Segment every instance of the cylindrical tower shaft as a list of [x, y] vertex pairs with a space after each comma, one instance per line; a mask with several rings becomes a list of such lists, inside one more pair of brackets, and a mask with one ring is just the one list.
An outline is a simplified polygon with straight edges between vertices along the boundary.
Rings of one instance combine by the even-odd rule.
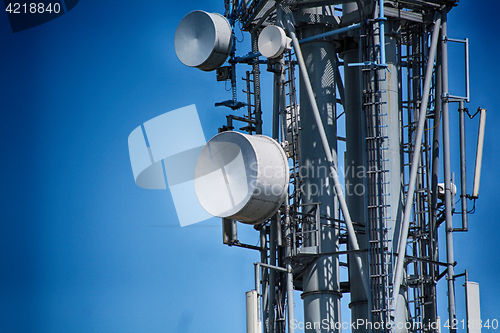
[[[302, 192], [303, 204], [320, 203], [320, 216], [328, 218], [338, 218], [334, 189], [329, 174], [329, 165], [326, 161], [316, 123], [302, 78], [300, 84], [300, 99], [301, 103], [300, 116], [301, 129], [300, 136], [301, 164], [301, 174], [303, 181]], [[332, 256], [323, 256], [316, 260], [307, 270], [304, 274], [303, 289], [305, 332], [332, 332], [334, 324], [340, 320], [340, 288], [338, 268], [338, 257]], [[336, 103], [335, 76], [336, 56], [334, 44], [324, 41], [315, 41], [302, 44], [301, 47], [307, 70], [327, 137], [331, 147], [333, 156], [337, 157], [336, 140], [336, 124], [335, 109]], [[323, 218], [320, 223], [330, 225], [320, 227], [321, 247], [320, 252], [330, 252], [338, 250], [338, 230], [333, 226], [336, 222]], [[300, 29], [302, 38], [314, 35], [323, 32], [320, 28], [313, 26], [307, 26]], [[314, 237], [310, 237], [304, 241], [306, 246], [316, 246]], [[322, 14], [319, 9], [306, 9], [307, 13]], [[314, 205], [304, 207], [305, 211], [313, 209]]]
[[[365, 171], [366, 159], [365, 154], [366, 150], [365, 143], [365, 126], [362, 102], [362, 74], [360, 66], [350, 66], [349, 64], [361, 64], [361, 53], [359, 47], [359, 38], [355, 38], [346, 43], [346, 49], [342, 54], [344, 62], [344, 101], [346, 141], [346, 149], [344, 167], [346, 195], [346, 201], [351, 213], [351, 218], [365, 229], [357, 232], [357, 238], [360, 249], [369, 249], [369, 244], [366, 210], [367, 205], [366, 196], [366, 175]], [[355, 261], [354, 255], [349, 255], [350, 305], [352, 322], [364, 321], [365, 323], [370, 322], [369, 298], [360, 286], [363, 282], [357, 265]], [[357, 10], [357, 5], [353, 3], [343, 5], [343, 15], [349, 14]], [[368, 332], [366, 325], [355, 326], [354, 332], [361, 333]], [[363, 262], [368, 262], [367, 254], [363, 253]]]

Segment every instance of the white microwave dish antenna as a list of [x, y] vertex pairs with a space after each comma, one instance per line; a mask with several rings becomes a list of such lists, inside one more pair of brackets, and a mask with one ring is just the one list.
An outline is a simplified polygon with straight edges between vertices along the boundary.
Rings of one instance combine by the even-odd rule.
[[205, 71], [211, 71], [216, 69], [222, 65], [226, 60], [231, 51], [232, 45], [232, 29], [227, 19], [223, 16], [217, 13], [208, 13], [204, 11], [197, 10], [189, 13], [182, 19], [177, 28], [174, 41], [176, 55], [183, 64], [190, 67], [195, 67]]
[[283, 53], [291, 49], [291, 39], [287, 37], [285, 31], [281, 28], [277, 26], [273, 25], [269, 25], [263, 29], [259, 36], [258, 41], [258, 48], [260, 53], [267, 58], [276, 58], [280, 57]]
[[249, 135], [231, 131], [227, 131], [214, 136], [205, 146], [200, 153], [195, 169], [195, 178], [194, 182], [196, 194], [201, 205], [209, 213], [218, 217], [234, 219], [244, 223], [255, 224], [264, 221], [276, 213], [287, 193], [289, 178], [288, 160], [281, 146], [276, 141], [269, 137], [261, 135]]

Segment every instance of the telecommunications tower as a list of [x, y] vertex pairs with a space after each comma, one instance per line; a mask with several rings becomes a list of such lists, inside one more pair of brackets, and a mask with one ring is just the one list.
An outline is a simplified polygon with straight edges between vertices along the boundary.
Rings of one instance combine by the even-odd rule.
[[[194, 182], [197, 198], [207, 212], [222, 218], [224, 244], [260, 251], [262, 261], [255, 263], [255, 287], [247, 293], [247, 333], [279, 333], [295, 331], [293, 290], [300, 291], [304, 310], [304, 332], [341, 332], [341, 297], [350, 293], [350, 322], [363, 323], [354, 327], [355, 332], [438, 333], [447, 321], [450, 332], [455, 332], [456, 313], [455, 282], [465, 276], [467, 320], [479, 319], [479, 289], [476, 283], [468, 281], [467, 271], [456, 273], [453, 252], [453, 233], [468, 231], [468, 216], [478, 195], [486, 110], [479, 107], [473, 116], [465, 106], [469, 101], [468, 39], [453, 39], [448, 36], [447, 16], [459, 0], [224, 0], [224, 14], [193, 11], [182, 18], [175, 35], [175, 51], [182, 64], [209, 72], [216, 71], [217, 80], [231, 84], [232, 98], [214, 105], [232, 109], [218, 134], [207, 143], [198, 157]], [[465, 114], [472, 119], [477, 113], [480, 120], [473, 191], [468, 193], [465, 148]], [[448, 43], [457, 43], [464, 48], [464, 93], [458, 97], [449, 92]], [[458, 109], [460, 141], [460, 179], [453, 177], [450, 162], [450, 109]], [[237, 221], [252, 225], [260, 235], [260, 246], [245, 245], [237, 239]], [[441, 279], [447, 287], [448, 314], [438, 314], [436, 285]], [[261, 81], [265, 78], [273, 79], [273, 101], [267, 106], [261, 99]], [[235, 29], [250, 36], [249, 53], [237, 55]], [[272, 123], [272, 133], [263, 136], [262, 123]], [[239, 81], [247, 97], [242, 102], [237, 99]], [[338, 267], [348, 267], [348, 277], [341, 280]], [[336, 128], [345, 129], [345, 138], [339, 135]], [[438, 239], [439, 230], [444, 230], [445, 239]], [[460, 215], [461, 219], [452, 220], [452, 214]], [[470, 326], [470, 332], [481, 332]]]

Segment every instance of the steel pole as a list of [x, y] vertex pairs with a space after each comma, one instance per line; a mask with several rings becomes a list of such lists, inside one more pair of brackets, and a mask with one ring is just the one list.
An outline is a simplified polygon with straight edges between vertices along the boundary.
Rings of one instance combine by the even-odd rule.
[[[269, 308], [268, 297], [268, 273], [266, 269], [263, 272], [262, 284], [262, 288], [259, 287], [259, 290], [263, 290], [258, 294], [261, 296], [261, 300], [262, 306], [261, 305], [262, 320], [262, 324], [264, 333], [268, 333], [268, 312]], [[264, 224], [260, 230], [261, 259], [261, 263], [267, 263], [267, 253], [268, 249], [267, 244], [267, 228]], [[261, 275], [259, 270], [259, 281]], [[259, 268], [260, 271], [260, 265]]]
[[300, 40], [299, 42], [302, 43], [310, 42], [316, 40], [327, 37], [335, 35], [355, 29], [357, 29], [361, 27], [361, 23], [357, 23], [341, 28], [309, 37]]
[[285, 202], [285, 221], [284, 225], [285, 229], [286, 244], [285, 251], [285, 263], [287, 272], [286, 276], [287, 276], [286, 286], [287, 294], [288, 325], [288, 333], [294, 333], [294, 294], [293, 277], [291, 261], [292, 249], [292, 227], [290, 221], [290, 208], [288, 202], [288, 195]]
[[[273, 65], [274, 76], [273, 97], [273, 111], [272, 134], [273, 139], [279, 141], [280, 137], [280, 116], [282, 112], [283, 88], [282, 90], [284, 80], [283, 67], [284, 60], [282, 58]], [[276, 299], [276, 282], [277, 274], [273, 271], [269, 271], [269, 311], [268, 315], [270, 320], [269, 327], [269, 333], [274, 333], [276, 330], [275, 316], [274, 307]], [[279, 211], [276, 215], [271, 218], [270, 226], [269, 243], [270, 252], [269, 253], [270, 264], [275, 266], [277, 259], [277, 251], [278, 219], [280, 219]]]
[[280, 90], [281, 76], [280, 74], [281, 70], [281, 64], [278, 62], [273, 65], [274, 76], [273, 81], [273, 113], [272, 132], [272, 136], [274, 140], [279, 140], [280, 125], [280, 108], [281, 88]]
[[384, 0], [379, 0], [379, 16], [378, 20], [379, 20], [380, 52], [381, 60], [380, 58], [380, 63], [381, 67], [386, 65], [386, 61], [385, 40], [385, 21], [386, 19], [384, 15]]
[[[277, 273], [272, 269], [269, 273], [269, 291], [268, 295], [269, 297], [268, 304], [269, 314], [268, 312], [269, 324], [269, 332], [274, 333], [276, 329], [275, 317], [275, 313], [274, 308], [276, 296], [276, 277]], [[277, 252], [276, 244], [277, 230], [277, 224], [278, 214], [275, 214], [272, 218], [270, 224], [269, 246], [270, 250], [269, 255], [269, 262], [271, 266], [276, 266], [277, 258], [276, 256]]]
[[447, 10], [445, 9], [442, 14], [443, 19], [442, 28], [441, 48], [442, 52], [442, 65], [443, 103], [442, 107], [443, 147], [443, 154], [445, 193], [446, 241], [448, 293], [448, 305], [450, 329], [450, 333], [455, 333], [456, 331], [452, 324], [456, 318], [455, 309], [454, 278], [454, 264], [453, 241], [452, 208], [452, 198], [450, 160], [449, 118], [448, 67], [447, 40]]
[[468, 231], [467, 201], [467, 188], [466, 165], [466, 158], [465, 135], [465, 111], [464, 100], [459, 100], [459, 108], [460, 146], [460, 151], [461, 191], [461, 203], [462, 213], [461, 211], [462, 219], [462, 228], [458, 231]]
[[[437, 204], [438, 196], [438, 189], [440, 138], [441, 133], [440, 128], [442, 101], [442, 89], [441, 44], [438, 42], [436, 65], [435, 96], [434, 109], [432, 149], [431, 193], [431, 204], [429, 230], [430, 239], [429, 252], [431, 260], [438, 261], [437, 230], [437, 220], [438, 208]], [[427, 285], [424, 293], [425, 297], [425, 304], [427, 304], [424, 308], [423, 324], [426, 325], [429, 331], [434, 333], [438, 333], [438, 329], [432, 329], [431, 324], [437, 322], [436, 289], [436, 278], [439, 273], [434, 265], [430, 265], [430, 273], [431, 278]]]

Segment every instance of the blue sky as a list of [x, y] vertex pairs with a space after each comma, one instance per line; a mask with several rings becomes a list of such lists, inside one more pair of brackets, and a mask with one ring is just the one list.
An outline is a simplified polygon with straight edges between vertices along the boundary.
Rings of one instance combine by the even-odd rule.
[[[220, 219], [211, 219], [191, 227], [180, 228], [169, 191], [141, 189], [135, 185], [128, 155], [127, 137], [134, 128], [161, 113], [196, 103], [206, 138], [214, 136], [229, 110], [213, 107], [214, 103], [231, 98], [223, 83], [215, 81], [215, 75], [186, 67], [177, 60], [173, 47], [175, 28], [185, 14], [196, 9], [222, 13], [224, 1], [187, 1], [183, 2], [151, 1], [104, 1], [82, 1], [68, 13], [43, 25], [15, 34], [11, 32], [6, 13], [0, 15], [0, 51], [1, 103], [0, 142], [2, 155], [0, 204], [2, 215], [0, 242], [0, 326], [6, 332], [245, 332], [245, 292], [253, 288], [253, 262], [258, 260], [258, 252], [222, 245]], [[500, 256], [498, 206], [499, 143], [498, 88], [499, 67], [496, 58], [500, 51], [497, 41], [499, 2], [486, 0], [482, 6], [464, 1], [449, 14], [449, 36], [456, 38], [470, 37], [471, 65], [471, 111], [480, 106], [488, 109], [482, 182], [475, 215], [470, 216], [468, 234], [455, 234], [456, 273], [469, 269], [470, 280], [480, 283], [483, 320], [499, 318], [499, 288], [496, 271]], [[462, 85], [460, 70], [461, 53], [459, 48], [450, 50], [450, 93], [460, 92]], [[478, 118], [467, 122], [469, 189], [472, 185]], [[458, 175], [458, 152], [457, 113], [451, 107], [453, 171]], [[239, 224], [240, 240], [256, 246], [258, 237], [251, 227]], [[441, 317], [447, 317], [444, 279], [440, 283], [439, 306]], [[264, 112], [272, 109], [269, 86], [264, 84]], [[457, 283], [457, 300], [463, 317], [463, 287], [461, 279]], [[303, 309], [297, 294], [296, 311], [299, 320]], [[246, 53], [248, 34], [240, 50]], [[270, 129], [267, 111], [265, 131]]]

